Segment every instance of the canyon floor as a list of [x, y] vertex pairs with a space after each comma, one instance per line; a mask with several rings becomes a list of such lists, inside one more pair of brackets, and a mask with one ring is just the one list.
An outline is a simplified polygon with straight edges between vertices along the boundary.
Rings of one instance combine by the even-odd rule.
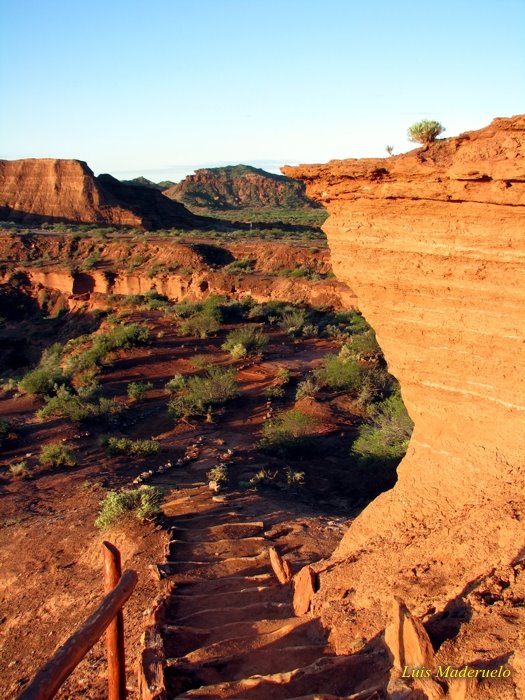
[[[7, 388], [0, 399], [0, 418], [8, 419], [15, 436], [4, 445], [1, 462], [2, 524], [0, 531], [2, 579], [1, 659], [3, 696], [14, 698], [36, 670], [94, 608], [101, 596], [101, 540], [112, 540], [122, 551], [124, 568], [133, 568], [139, 573], [139, 584], [125, 611], [130, 697], [137, 697], [135, 666], [145, 619], [160, 589], [153, 568], [164, 561], [164, 548], [173, 518], [173, 503], [188, 487], [188, 480], [202, 483], [194, 504], [190, 491], [189, 510], [200, 510], [202, 498], [212, 499], [204, 475], [222, 456], [228, 465], [230, 484], [225, 497], [234, 497], [247, 516], [263, 520], [268, 538], [263, 551], [274, 542], [287, 553], [296, 571], [301, 564], [327, 557], [339, 541], [348, 524], [377, 491], [377, 478], [368, 485], [364, 471], [347, 469], [349, 445], [359, 419], [343, 394], [331, 405], [302, 400], [301, 409], [316, 415], [318, 445], [309, 457], [291, 458], [265, 455], [258, 446], [262, 427], [273, 411], [294, 406], [295, 385], [329, 353], [338, 351], [339, 344], [330, 338], [292, 338], [274, 325], [264, 326], [270, 342], [262, 356], [235, 361], [220, 347], [233, 324], [225, 324], [209, 338], [182, 337], [173, 322], [159, 310], [129, 310], [125, 321], [148, 324], [153, 341], [148, 347], [118, 352], [99, 377], [105, 393], [125, 407], [118, 427], [110, 430], [136, 440], [156, 438], [163, 448], [154, 458], [110, 457], [100, 444], [101, 428], [96, 425], [80, 425], [58, 418], [39, 421], [34, 412], [43, 402]], [[195, 356], [201, 363], [236, 368], [242, 395], [214, 414], [210, 423], [203, 420], [177, 421], [167, 415], [164, 385], [177, 373], [195, 373]], [[102, 498], [110, 491], [130, 487], [142, 471], [180, 460], [197, 440], [201, 446], [190, 475], [181, 466], [149, 478], [148, 483], [165, 489], [165, 515], [150, 523], [129, 522], [103, 534], [93, 526]], [[57, 696], [99, 698], [105, 697], [105, 665], [103, 644], [99, 642]], [[73, 446], [77, 463], [75, 467], [43, 467], [38, 461], [41, 445], [60, 441]], [[247, 482], [262, 469], [282, 475], [285, 468], [304, 473], [304, 487], [286, 486], [281, 475], [274, 487], [254, 489]], [[276, 373], [285, 367], [291, 378], [282, 395], [269, 400], [267, 388], [276, 386]], [[152, 382], [143, 400], [133, 402], [125, 393], [129, 382]], [[9, 472], [10, 464], [25, 461], [32, 475], [27, 479], [14, 479]], [[30, 325], [42, 334], [48, 320], [55, 332], [61, 323], [43, 318], [41, 327]], [[271, 571], [265, 555], [262, 572]], [[396, 476], [388, 473], [384, 477], [389, 483]]]

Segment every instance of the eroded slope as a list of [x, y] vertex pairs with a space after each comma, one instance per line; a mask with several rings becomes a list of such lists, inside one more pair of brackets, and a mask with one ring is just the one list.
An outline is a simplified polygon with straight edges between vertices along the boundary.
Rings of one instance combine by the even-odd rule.
[[[354, 634], [379, 632], [387, 620], [392, 594], [399, 594], [417, 614], [428, 620], [436, 613], [462, 608], [473, 629], [478, 625], [478, 661], [507, 653], [516, 671], [514, 681], [523, 690], [523, 644], [502, 614], [499, 619], [491, 601], [477, 610], [467, 595], [484, 587], [495, 570], [507, 594], [502, 596], [517, 615], [520, 562], [524, 557], [525, 415], [525, 116], [495, 120], [489, 127], [388, 159], [333, 161], [325, 165], [284, 168], [284, 173], [306, 181], [308, 194], [328, 208], [330, 216], [325, 225], [336, 275], [350, 285], [358, 297], [359, 306], [376, 331], [392, 373], [400, 380], [404, 401], [416, 425], [408, 452], [398, 470], [399, 478], [395, 488], [376, 499], [355, 522], [321, 576], [314, 608], [337, 630], [340, 649], [348, 649]], [[494, 631], [499, 625], [500, 641], [489, 634], [483, 642], [479, 631], [490, 614]], [[456, 663], [472, 661], [473, 645], [463, 647], [467, 658], [455, 658]]]

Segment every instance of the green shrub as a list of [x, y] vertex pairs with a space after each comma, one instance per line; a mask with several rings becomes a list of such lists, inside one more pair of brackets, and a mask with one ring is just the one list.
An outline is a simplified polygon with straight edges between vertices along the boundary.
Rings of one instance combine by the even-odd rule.
[[213, 312], [203, 310], [182, 321], [179, 328], [182, 335], [195, 336], [203, 339], [216, 332], [220, 329], [221, 316], [219, 311]]
[[291, 409], [293, 410], [284, 411], [276, 415], [276, 418], [266, 423], [263, 428], [263, 436], [259, 444], [261, 448], [267, 451], [285, 455], [303, 449], [309, 445], [317, 423], [315, 418], [300, 411]]
[[99, 367], [109, 353], [118, 349], [127, 349], [146, 344], [150, 341], [150, 334], [148, 328], [138, 323], [113, 325], [110, 330], [105, 333], [82, 337], [75, 340], [74, 344], [68, 343], [67, 349], [71, 348], [76, 349], [82, 344], [91, 341], [91, 347], [70, 356], [67, 365], [67, 371], [72, 374]]
[[290, 335], [296, 337], [300, 335], [308, 319], [308, 315], [305, 309], [294, 309], [289, 311], [288, 311], [283, 314], [279, 323], [280, 328]]
[[56, 395], [46, 399], [46, 403], [36, 414], [38, 418], [58, 417], [67, 418], [75, 422], [92, 419], [102, 419], [118, 415], [123, 407], [116, 401], [99, 396], [97, 388], [91, 387], [79, 390], [77, 394], [63, 386], [58, 389]]
[[408, 137], [410, 141], [420, 143], [424, 145], [427, 145], [435, 141], [438, 136], [446, 130], [438, 121], [432, 120], [423, 120], [412, 125], [407, 131]]
[[229, 478], [228, 469], [227, 465], [223, 464], [217, 464], [209, 470], [206, 474], [207, 479], [211, 482], [215, 482], [219, 486], [225, 486], [228, 482]]
[[23, 460], [18, 462], [14, 462], [9, 465], [9, 471], [13, 479], [24, 479], [29, 477], [31, 473], [28, 467], [27, 461]]
[[359, 365], [358, 361], [352, 356], [346, 359], [333, 355], [328, 355], [324, 360], [323, 365], [315, 373], [316, 378], [322, 386], [332, 390], [346, 390], [352, 392], [357, 393], [363, 384], [364, 378], [363, 368]]
[[242, 259], [236, 260], [229, 264], [224, 267], [224, 272], [230, 274], [247, 272], [252, 271], [255, 265], [256, 261], [255, 259], [246, 258]]
[[150, 382], [130, 382], [127, 387], [127, 393], [128, 397], [134, 401], [138, 401], [144, 397], [147, 391], [151, 390], [153, 388], [153, 384]]
[[78, 463], [71, 447], [64, 443], [59, 442], [57, 443], [49, 443], [43, 446], [42, 446], [39, 460], [41, 464], [52, 467], [65, 466], [74, 466]]
[[304, 398], [314, 398], [318, 394], [319, 390], [319, 386], [313, 375], [308, 377], [298, 384], [297, 386], [295, 398], [297, 402], [298, 401]]
[[290, 467], [286, 465], [285, 470], [286, 487], [289, 489], [295, 490], [304, 486], [305, 480], [305, 472], [301, 471], [294, 470]]
[[63, 347], [60, 343], [56, 343], [44, 351], [40, 360], [38, 367], [26, 374], [19, 383], [19, 388], [23, 391], [34, 396], [44, 397], [53, 395], [61, 385], [67, 383], [68, 377], [62, 370], [60, 366], [63, 354]]
[[396, 392], [375, 406], [370, 422], [361, 426], [359, 430], [359, 436], [355, 441], [352, 447], [352, 452], [365, 462], [369, 463], [390, 461], [402, 459], [406, 451], [413, 427], [413, 423], [407, 412], [399, 392]]
[[234, 359], [253, 353], [260, 353], [266, 346], [268, 342], [267, 338], [256, 326], [246, 325], [231, 331], [227, 336], [225, 342], [221, 345], [222, 349], [230, 353]]
[[176, 418], [193, 416], [206, 415], [210, 408], [226, 403], [239, 395], [239, 387], [235, 379], [235, 369], [209, 368], [205, 376], [195, 376], [189, 377], [168, 404], [170, 414]]
[[99, 514], [95, 521], [95, 526], [103, 531], [122, 522], [131, 517], [144, 521], [152, 518], [159, 512], [163, 497], [162, 491], [156, 487], [148, 486], [141, 486], [140, 488], [118, 492], [109, 492], [102, 502]]
[[185, 386], [186, 382], [185, 377], [179, 373], [174, 375], [174, 377], [165, 384], [164, 388], [167, 394], [172, 394], [176, 393]]
[[248, 485], [256, 488], [260, 486], [273, 486], [278, 473], [277, 471], [271, 472], [267, 469], [263, 467], [254, 474], [249, 480]]
[[282, 385], [271, 385], [264, 389], [263, 392], [264, 396], [274, 399], [282, 398], [285, 394], [285, 391]]
[[190, 360], [191, 365], [197, 370], [203, 370], [209, 368], [211, 365], [209, 358], [206, 355], [198, 354], [193, 356]]
[[158, 454], [161, 448], [160, 442], [153, 440], [134, 440], [124, 437], [108, 437], [106, 444], [106, 448], [109, 454], [113, 455], [122, 454], [130, 455], [140, 457], [144, 457]]

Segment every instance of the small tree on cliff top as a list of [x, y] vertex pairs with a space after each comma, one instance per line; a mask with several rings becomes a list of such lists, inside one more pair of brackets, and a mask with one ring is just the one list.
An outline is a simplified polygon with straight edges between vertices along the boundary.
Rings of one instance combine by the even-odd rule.
[[434, 120], [423, 120], [414, 124], [408, 129], [407, 133], [410, 141], [420, 143], [424, 145], [427, 145], [433, 142], [439, 135], [445, 131], [445, 128], [438, 122]]

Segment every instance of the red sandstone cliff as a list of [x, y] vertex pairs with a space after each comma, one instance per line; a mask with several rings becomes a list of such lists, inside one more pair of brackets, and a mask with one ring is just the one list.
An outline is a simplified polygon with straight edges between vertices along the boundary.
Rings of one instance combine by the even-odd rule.
[[123, 225], [147, 229], [197, 226], [199, 219], [190, 213], [184, 206], [165, 197], [159, 192], [150, 188], [126, 185], [108, 175], [95, 176], [86, 163], [77, 160], [41, 159], [25, 159], [13, 161], [0, 160], [0, 219], [25, 222], [58, 221], [96, 223], [102, 225]]
[[375, 329], [392, 373], [400, 380], [404, 401], [416, 425], [408, 452], [398, 470], [399, 480], [395, 487], [375, 500], [355, 521], [329, 563], [323, 566], [313, 608], [335, 627], [340, 649], [350, 649], [355, 634], [371, 636], [385, 626], [393, 593], [402, 596], [415, 613], [438, 626], [455, 622], [461, 634], [441, 647], [440, 654], [455, 664], [492, 660], [500, 654], [509, 656], [516, 690], [484, 684], [480, 697], [525, 697], [525, 645], [518, 629], [525, 617], [520, 606], [525, 586], [525, 223], [525, 116], [494, 120], [490, 126], [393, 158], [333, 161], [325, 165], [286, 167], [282, 171], [307, 183], [307, 194], [327, 207], [330, 215], [323, 228], [329, 240], [335, 274], [354, 289], [361, 310]]

